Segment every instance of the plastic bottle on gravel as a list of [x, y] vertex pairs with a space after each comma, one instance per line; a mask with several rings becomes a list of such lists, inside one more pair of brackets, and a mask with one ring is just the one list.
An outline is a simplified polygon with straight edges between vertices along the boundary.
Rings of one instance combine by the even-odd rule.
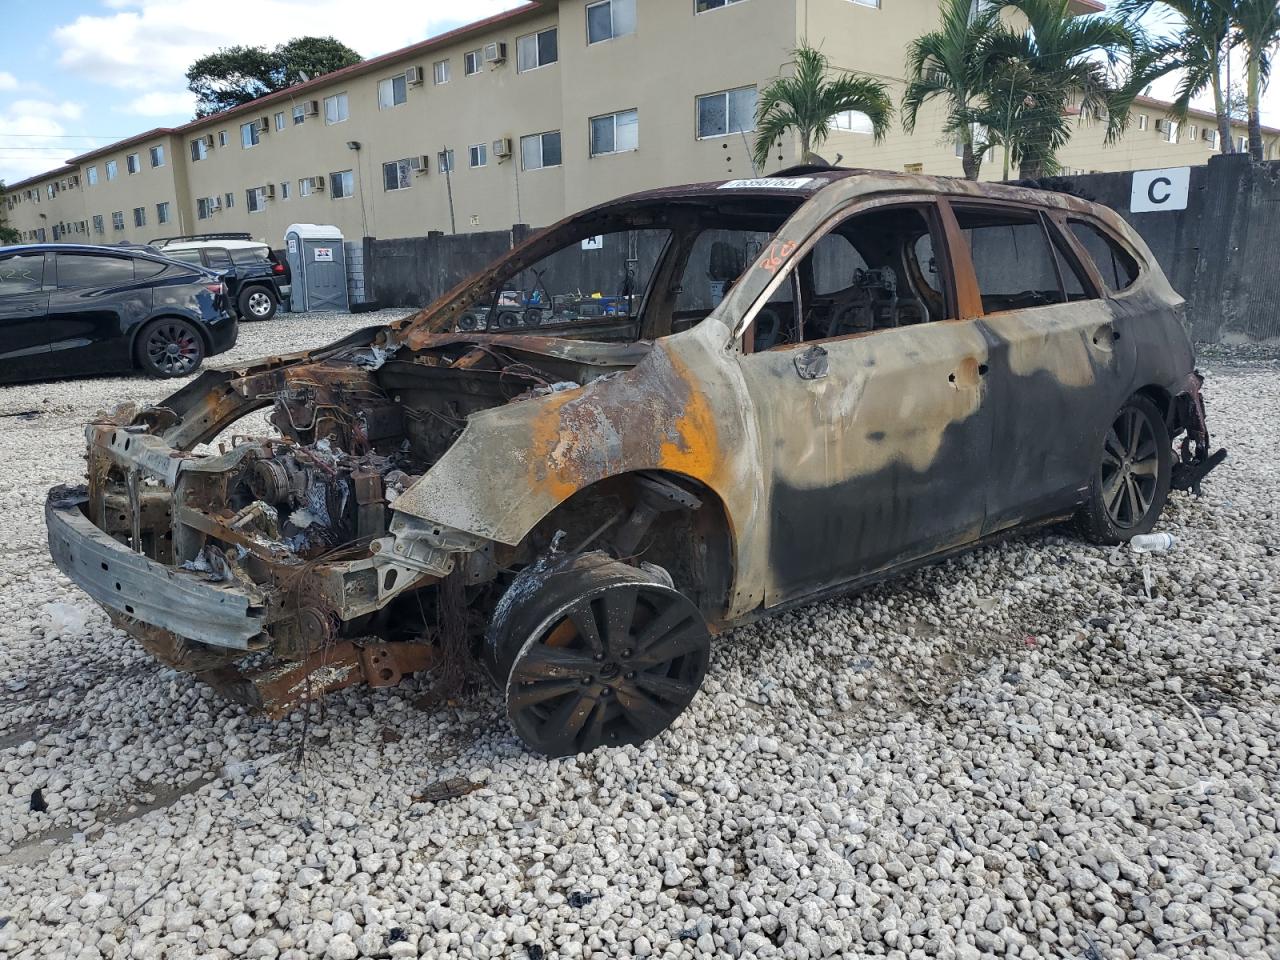
[[1176, 537], [1166, 532], [1138, 535], [1132, 537], [1129, 542], [1131, 549], [1136, 553], [1164, 552], [1173, 548], [1176, 544]]

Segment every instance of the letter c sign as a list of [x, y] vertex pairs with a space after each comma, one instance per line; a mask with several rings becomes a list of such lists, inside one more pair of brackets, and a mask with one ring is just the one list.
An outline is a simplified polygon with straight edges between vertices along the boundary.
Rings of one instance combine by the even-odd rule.
[[1132, 176], [1130, 213], [1181, 210], [1186, 208], [1188, 198], [1190, 167], [1135, 171]]

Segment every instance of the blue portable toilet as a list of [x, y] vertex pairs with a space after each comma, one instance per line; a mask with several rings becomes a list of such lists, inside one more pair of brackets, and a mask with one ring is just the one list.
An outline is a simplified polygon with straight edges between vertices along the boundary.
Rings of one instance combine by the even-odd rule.
[[318, 310], [349, 311], [345, 249], [342, 232], [334, 225], [300, 224], [294, 223], [285, 231], [286, 255], [292, 274], [291, 312], [300, 312]]

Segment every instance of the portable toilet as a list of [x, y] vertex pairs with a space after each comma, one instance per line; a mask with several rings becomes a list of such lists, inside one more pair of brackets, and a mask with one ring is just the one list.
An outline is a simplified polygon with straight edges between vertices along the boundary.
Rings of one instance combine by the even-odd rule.
[[345, 311], [349, 310], [345, 248], [341, 231], [334, 225], [300, 224], [289, 225], [286, 231], [286, 255], [292, 274], [291, 311], [334, 310]]

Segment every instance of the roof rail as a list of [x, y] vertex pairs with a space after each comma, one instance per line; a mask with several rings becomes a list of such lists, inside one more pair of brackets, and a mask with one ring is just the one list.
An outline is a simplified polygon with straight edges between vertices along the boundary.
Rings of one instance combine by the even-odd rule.
[[160, 246], [171, 243], [184, 241], [221, 239], [226, 240], [252, 240], [251, 234], [244, 232], [224, 232], [220, 233], [209, 233], [153, 238], [148, 244]]

